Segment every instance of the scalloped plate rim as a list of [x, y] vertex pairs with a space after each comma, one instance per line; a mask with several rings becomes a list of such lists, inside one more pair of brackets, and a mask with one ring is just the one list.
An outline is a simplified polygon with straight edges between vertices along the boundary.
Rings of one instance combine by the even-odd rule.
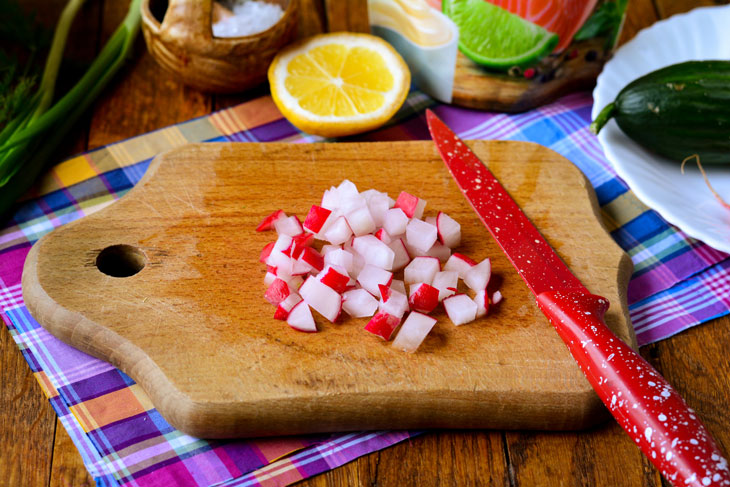
[[[722, 251], [730, 252], [730, 213], [710, 193], [696, 167], [687, 167], [684, 176], [679, 173], [679, 164], [648, 152], [625, 135], [612, 119], [597, 136], [607, 159], [620, 177], [625, 181], [641, 202], [658, 212], [664, 219], [688, 235]], [[706, 16], [725, 15], [730, 23], [730, 5], [697, 8], [657, 22], [640, 32], [631, 40], [617, 50], [612, 59], [607, 62], [598, 78], [593, 94], [594, 102], [592, 118], [630, 81], [658, 68], [691, 59], [730, 59], [730, 55], [714, 55], [707, 49], [710, 42], [704, 40], [704, 45], [697, 45], [697, 39], [708, 39], [707, 31], [699, 30], [697, 35], [689, 36], [695, 43], [691, 48], [700, 51], [690, 58], [676, 57], [678, 52], [656, 47], [655, 38], [670, 40], [671, 31], [687, 32], [686, 28], [696, 25], [704, 25], [700, 19], [706, 20]], [[616, 71], [643, 49], [646, 55], [658, 53], [669, 56], [655, 59], [656, 64], [644, 64], [635, 70], [632, 77], [623, 79], [620, 87], [611, 77], [622, 79], [621, 72]], [[730, 168], [706, 167], [711, 182], [719, 193], [730, 195]], [[687, 212], [687, 193], [702, 195], [701, 204], [692, 215], [692, 219]], [[671, 191], [663, 190], [657, 192], [655, 180], [649, 181], [647, 176], [658, 177], [660, 181], [672, 184]], [[730, 29], [718, 33], [730, 45]], [[698, 192], [685, 191], [687, 187]], [[683, 192], [679, 191], [680, 178]], [[711, 215], [708, 226], [707, 214]], [[657, 168], [662, 168], [663, 172], [657, 172]], [[670, 172], [673, 167], [677, 173]]]

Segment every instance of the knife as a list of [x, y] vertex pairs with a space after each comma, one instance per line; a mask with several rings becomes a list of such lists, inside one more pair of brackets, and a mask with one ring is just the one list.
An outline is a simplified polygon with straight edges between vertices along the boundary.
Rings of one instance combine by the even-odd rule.
[[730, 473], [727, 462], [714, 441], [695, 413], [663, 377], [642, 357], [622, 341], [606, 326], [603, 317], [610, 304], [607, 299], [590, 293], [563, 262], [487, 167], [431, 110], [426, 110], [427, 122], [431, 136], [450, 173], [470, 204], [534, 295], [539, 309], [545, 314], [567, 346], [591, 385], [614, 417], [668, 481], [677, 486], [730, 486]]

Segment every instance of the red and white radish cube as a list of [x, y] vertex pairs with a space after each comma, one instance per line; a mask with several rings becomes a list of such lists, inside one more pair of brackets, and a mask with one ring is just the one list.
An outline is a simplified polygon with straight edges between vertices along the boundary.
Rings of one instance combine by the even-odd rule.
[[280, 209], [275, 211], [263, 219], [261, 223], [257, 226], [256, 231], [258, 232], [270, 230], [274, 228], [274, 222], [280, 219], [286, 218], [287, 216], [283, 210]]
[[411, 312], [403, 324], [398, 334], [393, 342], [392, 346], [400, 350], [411, 353], [415, 352], [435, 325], [436, 319], [418, 312]]
[[435, 226], [418, 219], [413, 219], [408, 222], [406, 229], [406, 239], [408, 244], [423, 252], [426, 252], [433, 246], [437, 239], [437, 229]]
[[288, 284], [284, 280], [277, 278], [273, 282], [267, 289], [264, 295], [267, 301], [276, 306], [283, 301], [289, 296], [291, 292]]
[[356, 318], [361, 317], [373, 316], [378, 308], [378, 302], [369, 292], [364, 289], [354, 289], [344, 293], [342, 305], [343, 309], [351, 316]]
[[461, 228], [459, 223], [445, 213], [439, 212], [437, 217], [436, 224], [438, 231], [438, 238], [446, 247], [453, 248], [459, 245], [461, 241]]
[[303, 229], [301, 224], [299, 220], [296, 216], [290, 216], [286, 218], [279, 219], [274, 222], [274, 226], [276, 231], [279, 235], [288, 235], [293, 237], [299, 235], [303, 233]]
[[424, 313], [429, 313], [435, 309], [439, 302], [439, 290], [428, 284], [422, 283], [411, 284], [409, 300], [410, 309], [413, 310]]
[[460, 253], [454, 252], [448, 260], [444, 266], [444, 270], [454, 271], [458, 273], [459, 278], [464, 279], [467, 271], [477, 263], [470, 258]]
[[312, 247], [305, 247], [303, 251], [298, 260], [307, 264], [313, 269], [319, 271], [324, 268], [324, 260], [323, 256]]
[[462, 294], [458, 294], [444, 299], [443, 304], [449, 318], [455, 326], [461, 325], [476, 320], [477, 305], [468, 295]]
[[392, 273], [381, 268], [370, 264], [366, 264], [357, 277], [357, 282], [366, 290], [375, 296], [380, 295], [379, 286], [382, 285], [389, 286], [393, 278], [393, 274]]
[[366, 263], [388, 270], [392, 269], [395, 255], [394, 251], [386, 244], [372, 235], [359, 236], [354, 238], [352, 245], [355, 251], [364, 257]]
[[496, 305], [497, 304], [502, 301], [503, 297], [500, 291], [495, 291], [492, 296], [492, 304]]
[[304, 222], [303, 228], [315, 234], [319, 233], [332, 213], [330, 209], [315, 205], [312, 206]]
[[341, 295], [331, 288], [312, 276], [309, 276], [299, 289], [299, 293], [305, 302], [315, 310], [331, 322], [335, 322], [341, 311]]
[[[312, 265], [305, 261], [301, 259], [297, 260], [292, 259], [290, 267], [286, 271], [293, 276], [299, 276], [307, 274], [315, 268]], [[316, 251], [312, 249], [313, 252], [317, 252]], [[301, 254], [304, 255], [304, 253]]]
[[307, 332], [316, 332], [317, 328], [309, 307], [305, 301], [301, 301], [292, 308], [286, 320], [288, 325], [297, 330]]
[[489, 299], [485, 289], [481, 289], [483, 290], [478, 291], [473, 299], [477, 306], [477, 310], [476, 317], [478, 318], [483, 316], [487, 314], [489, 307]]
[[336, 187], [334, 186], [324, 192], [320, 205], [322, 207], [330, 210], [334, 213], [339, 207], [339, 195]]
[[374, 234], [377, 239], [389, 245], [393, 240], [391, 236], [389, 234], [384, 228], [379, 228]]
[[341, 248], [337, 248], [330, 251], [324, 255], [324, 260], [325, 264], [338, 266], [346, 270], [348, 274], [352, 272], [353, 268], [353, 254]]
[[359, 236], [368, 234], [373, 232], [376, 230], [376, 226], [368, 209], [367, 205], [363, 203], [363, 206], [357, 207], [348, 211], [346, 214], [346, 220], [354, 235]]
[[342, 268], [337, 268], [337, 267], [327, 265], [317, 277], [321, 282], [331, 288], [338, 293], [342, 294], [350, 286], [351, 280], [346, 270]]
[[402, 239], [397, 239], [388, 244], [390, 249], [394, 251], [394, 258], [392, 266], [392, 271], [397, 271], [403, 269], [411, 260], [410, 256]]
[[380, 337], [386, 341], [390, 339], [394, 331], [400, 323], [400, 318], [381, 310], [372, 317], [365, 327], [365, 330]]
[[382, 227], [386, 213], [391, 208], [391, 200], [387, 194], [378, 192], [374, 190], [369, 190], [360, 194], [365, 196], [370, 213], [377, 227]]
[[408, 218], [413, 218], [420, 219], [422, 216], [426, 205], [426, 201], [416, 197], [404, 191], [400, 193], [395, 203], [395, 207], [402, 209]]
[[266, 263], [268, 258], [270, 255], [275, 244], [275, 242], [270, 242], [261, 250], [259, 261], [263, 263]]
[[486, 289], [488, 283], [491, 276], [491, 262], [489, 258], [483, 259], [483, 261], [467, 270], [463, 278], [466, 285], [474, 291], [478, 291]]
[[415, 257], [406, 267], [404, 271], [404, 280], [406, 284], [421, 283], [426, 283], [431, 284], [435, 276], [440, 270], [440, 264], [438, 259], [431, 257]]
[[399, 235], [405, 233], [409, 219], [401, 208], [388, 209], [386, 213], [383, 224], [383, 228], [391, 235]]
[[408, 299], [405, 294], [387, 287], [388, 286], [380, 286], [381, 294], [381, 300], [379, 305], [379, 309], [399, 318], [399, 319], [409, 310]]
[[292, 292], [288, 297], [279, 303], [274, 314], [274, 318], [280, 320], [285, 321], [288, 317], [290, 312], [296, 304], [302, 301], [301, 297], [297, 292]]
[[437, 273], [434, 278], [432, 284], [439, 292], [439, 301], [442, 301], [446, 298], [455, 294], [458, 284], [458, 274], [454, 271], [443, 271]]
[[267, 288], [278, 278], [276, 274], [271, 272], [267, 272], [264, 279], [264, 283]]
[[340, 216], [331, 224], [323, 234], [323, 238], [334, 245], [340, 245], [347, 241], [352, 235], [352, 231], [344, 217]]

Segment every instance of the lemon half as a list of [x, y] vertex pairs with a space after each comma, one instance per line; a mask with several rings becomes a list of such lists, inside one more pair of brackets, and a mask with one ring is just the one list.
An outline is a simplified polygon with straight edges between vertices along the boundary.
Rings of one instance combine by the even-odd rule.
[[272, 97], [279, 110], [294, 126], [307, 133], [329, 137], [336, 137], [360, 133], [379, 127], [389, 120], [402, 105], [407, 95], [410, 83], [410, 73], [406, 64], [397, 52], [387, 43], [378, 37], [367, 34], [347, 33], [333, 33], [314, 36], [290, 45], [278, 53], [269, 68], [268, 75]]

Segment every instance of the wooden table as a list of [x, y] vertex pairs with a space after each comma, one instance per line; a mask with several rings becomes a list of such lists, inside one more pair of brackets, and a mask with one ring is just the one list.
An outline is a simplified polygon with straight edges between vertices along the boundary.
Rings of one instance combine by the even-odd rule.
[[[543, 433], [500, 431], [484, 431], [428, 433], [390, 448], [360, 458], [344, 466], [299, 483], [312, 486], [369, 485], [417, 485], [421, 486], [478, 485], [531, 486], [535, 485], [650, 486], [669, 485], [614, 421], [593, 430], [576, 433]], [[4, 325], [0, 334], [0, 484], [11, 486], [42, 486], [57, 487], [95, 485], [83, 466], [81, 458], [34, 379], [29, 368]], [[241, 96], [211, 96], [186, 88], [161, 71], [148, 54], [140, 35], [134, 60], [126, 67], [74, 131], [59, 153], [57, 159], [202, 115], [266, 93], [265, 86]], [[730, 453], [730, 326], [730, 317], [722, 317], [640, 350], [643, 356], [663, 374], [698, 413], [725, 453]], [[92, 59], [125, 13], [128, 1], [87, 1], [71, 32], [68, 51], [77, 66]], [[631, 0], [622, 38], [622, 43], [659, 19], [699, 6], [727, 3], [709, 0]], [[312, 10], [303, 33], [345, 27], [358, 16], [346, 13], [345, 2], [338, 1]], [[25, 9], [38, 9], [40, 20], [52, 26], [66, 0], [22, 0]]]

